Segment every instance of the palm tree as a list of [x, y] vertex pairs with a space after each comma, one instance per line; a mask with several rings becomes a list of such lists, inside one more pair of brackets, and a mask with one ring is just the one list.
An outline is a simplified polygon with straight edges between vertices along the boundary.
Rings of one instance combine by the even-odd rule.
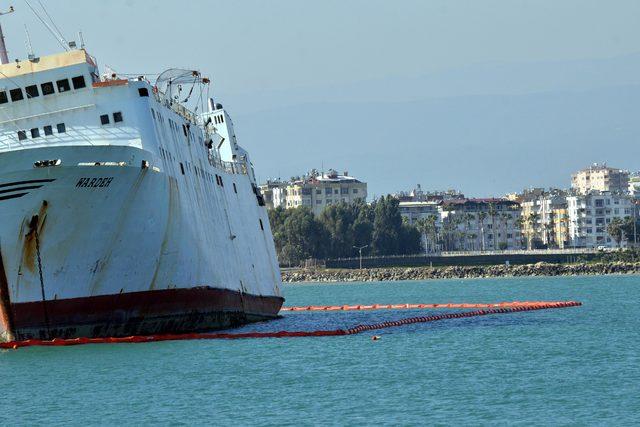
[[474, 233], [472, 233], [468, 236], [471, 240], [472, 245], [471, 250], [475, 250], [476, 249], [476, 245], [475, 244], [478, 237], [478, 235]]
[[426, 216], [428, 217], [417, 219], [416, 226], [423, 236], [425, 243], [425, 254], [429, 253], [434, 252], [435, 244], [437, 240], [437, 217], [433, 215]]
[[488, 205], [488, 213], [491, 218], [492, 226], [492, 230], [493, 238], [491, 243], [492, 245], [492, 249], [496, 251], [497, 231], [495, 225], [495, 221], [497, 214], [495, 203], [491, 202]]
[[508, 231], [508, 222], [512, 215], [504, 213], [500, 215], [503, 227], [504, 240], [504, 244], [505, 250], [508, 246], [508, 235], [507, 237]]
[[484, 251], [485, 249], [485, 244], [484, 225], [484, 221], [487, 217], [487, 213], [483, 211], [482, 211], [478, 213], [478, 218], [480, 225], [481, 245], [481, 250]]
[[464, 246], [465, 250], [468, 250], [468, 239], [469, 235], [468, 232], [471, 226], [471, 221], [475, 219], [474, 215], [470, 213], [466, 213], [464, 217], [465, 225], [465, 229], [464, 231], [465, 235], [465, 239]]
[[531, 250], [532, 248], [532, 243], [533, 235], [535, 231], [535, 226], [539, 217], [539, 214], [533, 212], [528, 215], [527, 220], [528, 226], [529, 224], [528, 231], [528, 249]]
[[521, 216], [516, 219], [515, 223], [518, 227], [520, 231], [521, 239], [521, 247], [525, 245], [524, 239], [521, 237], [524, 235], [525, 229], [524, 231], [525, 225], [525, 221], [523, 217]]

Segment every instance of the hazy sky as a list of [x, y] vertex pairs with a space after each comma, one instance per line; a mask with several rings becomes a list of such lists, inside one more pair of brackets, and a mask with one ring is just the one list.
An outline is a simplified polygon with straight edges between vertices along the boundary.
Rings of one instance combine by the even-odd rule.
[[[99, 61], [122, 73], [157, 73], [169, 67], [198, 68], [213, 78], [215, 90], [236, 120], [240, 142], [253, 152], [257, 171], [262, 178], [280, 172], [284, 177], [301, 173], [317, 161], [354, 172], [374, 185], [377, 166], [359, 160], [333, 159], [329, 153], [321, 159], [302, 158], [303, 154], [289, 155], [292, 147], [306, 144], [300, 138], [305, 129], [288, 134], [277, 127], [298, 125], [276, 115], [274, 124], [261, 123], [261, 129], [254, 129], [257, 111], [277, 112], [280, 107], [337, 102], [341, 105], [383, 101], [391, 96], [395, 102], [480, 94], [522, 94], [572, 88], [574, 74], [565, 74], [554, 80], [555, 72], [567, 64], [589, 64], [593, 60], [621, 57], [639, 52], [640, 32], [640, 1], [541, 0], [467, 1], [440, 0], [398, 1], [306, 1], [294, 0], [246, 1], [151, 1], [117, 0], [102, 1], [50, 0], [44, 3], [67, 39], [77, 39], [76, 32], [82, 29], [88, 49]], [[15, 0], [16, 13], [1, 18], [11, 58], [26, 57], [24, 26], [26, 22], [36, 54], [44, 55], [60, 49], [22, 0]], [[442, 187], [447, 180], [439, 180], [448, 170], [437, 170], [437, 177], [419, 168], [377, 182], [376, 194], [412, 186], [415, 182]], [[587, 76], [580, 89], [638, 83], [634, 71], [608, 82], [609, 71]], [[477, 171], [450, 180], [463, 189], [478, 193], [497, 180], [478, 181]], [[422, 144], [398, 141], [395, 148], [400, 151], [419, 150]], [[390, 153], [385, 148], [366, 154], [389, 159]], [[437, 144], [457, 144], [443, 131]], [[522, 81], [529, 63], [534, 70], [540, 64], [547, 64]], [[457, 74], [460, 83], [434, 84]], [[531, 178], [512, 177], [517, 184], [531, 182]], [[248, 135], [261, 141], [243, 140], [243, 125]], [[484, 193], [511, 190], [503, 185]], [[307, 132], [323, 133], [321, 123]], [[482, 73], [484, 77], [468, 85], [464, 84]], [[557, 170], [557, 177], [567, 175], [571, 170]], [[482, 143], [492, 150], [490, 138]], [[511, 155], [518, 162], [518, 147]], [[545, 72], [545, 81], [535, 80]], [[464, 144], [459, 147], [464, 156]]]

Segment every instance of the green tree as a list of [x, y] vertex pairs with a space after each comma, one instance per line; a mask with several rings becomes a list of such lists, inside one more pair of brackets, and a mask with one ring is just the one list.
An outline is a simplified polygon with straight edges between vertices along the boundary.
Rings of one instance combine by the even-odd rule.
[[332, 205], [328, 205], [319, 216], [319, 220], [323, 225], [328, 233], [330, 242], [328, 246], [328, 258], [348, 257], [353, 254], [354, 238], [353, 229], [356, 219], [358, 213], [354, 206], [343, 203]]
[[622, 227], [624, 233], [624, 237], [629, 243], [633, 243], [640, 240], [640, 225], [636, 218], [635, 222], [632, 216], [625, 217]]
[[398, 208], [399, 202], [390, 196], [385, 196], [376, 201], [374, 209], [375, 218], [374, 216], [372, 239], [372, 246], [373, 252], [377, 255], [391, 255], [399, 253], [399, 243], [402, 230], [402, 219]]
[[286, 210], [275, 209], [270, 212], [270, 220], [274, 235], [274, 239], [280, 262], [289, 265], [297, 265], [308, 258], [323, 258], [327, 252], [329, 241], [329, 235], [322, 223], [317, 220], [310, 209], [305, 206]]
[[608, 224], [607, 229], [608, 234], [613, 238], [619, 248], [624, 235], [624, 221], [620, 218], [613, 218], [611, 222]]

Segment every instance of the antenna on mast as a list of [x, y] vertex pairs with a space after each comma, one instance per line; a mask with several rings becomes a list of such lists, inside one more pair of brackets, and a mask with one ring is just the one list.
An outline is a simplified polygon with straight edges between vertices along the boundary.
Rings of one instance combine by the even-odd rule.
[[[5, 64], [9, 63], [8, 55], [1, 26], [0, 24], [0, 63]], [[9, 10], [6, 12], [0, 12], [0, 16], [14, 12], [14, 10], [13, 6], [10, 6]]]
[[26, 36], [26, 45], [28, 57], [29, 60], [33, 60], [35, 59], [35, 55], [33, 51], [33, 50], [29, 33], [26, 24], [24, 25]]

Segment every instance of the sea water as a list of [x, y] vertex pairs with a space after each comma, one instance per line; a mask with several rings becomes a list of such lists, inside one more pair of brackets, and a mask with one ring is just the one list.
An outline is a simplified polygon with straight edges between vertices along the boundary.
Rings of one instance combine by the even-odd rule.
[[[538, 300], [578, 300], [582, 307], [493, 315], [412, 325], [341, 337], [187, 341], [20, 349], [0, 353], [0, 422], [4, 425], [25, 424], [105, 425], [202, 424], [229, 425], [366, 425], [477, 424], [574, 425], [596, 424], [629, 425], [640, 423], [640, 278], [635, 276], [607, 276], [599, 277], [482, 279], [332, 284], [296, 284], [283, 287], [288, 305], [478, 302]], [[310, 330], [345, 328], [361, 324], [428, 314], [426, 310], [384, 310], [372, 312], [291, 313], [278, 320], [244, 327], [240, 331]]]

